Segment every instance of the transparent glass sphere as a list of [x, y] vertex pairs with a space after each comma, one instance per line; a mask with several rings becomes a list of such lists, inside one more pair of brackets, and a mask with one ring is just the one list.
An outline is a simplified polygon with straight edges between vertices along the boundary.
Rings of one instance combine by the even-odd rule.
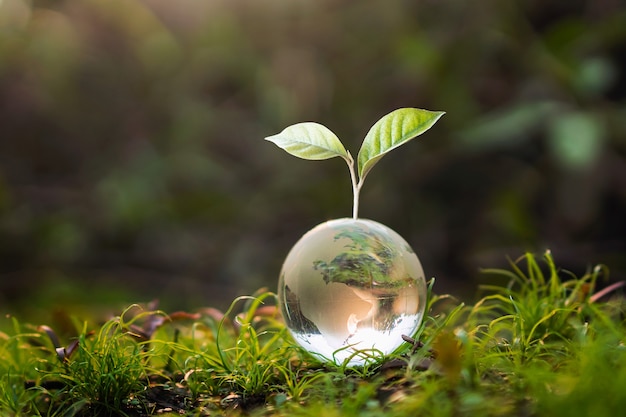
[[418, 258], [407, 242], [398, 234], [386, 226], [371, 220], [344, 218], [322, 223], [305, 234], [290, 251], [283, 265], [279, 280], [278, 293], [280, 308], [287, 326], [298, 343], [311, 353], [326, 360], [342, 363], [349, 358], [349, 366], [362, 365], [380, 354], [390, 354], [403, 343], [402, 335], [411, 336], [417, 329], [423, 318], [426, 300], [426, 284], [423, 270]]

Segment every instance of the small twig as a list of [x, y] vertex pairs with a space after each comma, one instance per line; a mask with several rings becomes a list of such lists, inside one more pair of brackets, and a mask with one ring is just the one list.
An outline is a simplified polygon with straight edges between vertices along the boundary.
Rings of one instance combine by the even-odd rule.
[[[382, 366], [380, 371], [384, 370], [396, 368], [402, 368], [407, 367], [408, 363], [406, 359], [392, 359], [392, 360], [385, 362]], [[415, 353], [416, 350], [423, 347], [425, 345], [420, 341], [416, 340], [406, 335], [401, 335], [402, 339], [406, 342], [412, 344], [411, 354]], [[415, 369], [423, 371], [429, 369], [431, 362], [431, 358], [423, 358], [415, 365]]]
[[411, 353], [413, 353], [418, 349], [423, 347], [424, 346], [422, 342], [414, 339], [413, 338], [406, 335], [402, 335], [402, 339], [406, 342], [410, 343], [413, 347], [412, 348]]

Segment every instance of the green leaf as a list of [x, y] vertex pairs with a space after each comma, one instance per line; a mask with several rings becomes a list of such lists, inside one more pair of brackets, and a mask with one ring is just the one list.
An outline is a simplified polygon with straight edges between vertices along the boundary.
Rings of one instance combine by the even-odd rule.
[[410, 108], [403, 108], [394, 111], [386, 115], [373, 125], [365, 138], [358, 155], [358, 171], [361, 182], [373, 167], [385, 154], [430, 129], [445, 112], [434, 112], [426, 110]]
[[264, 138], [293, 155], [300, 158], [310, 160], [323, 160], [339, 156], [347, 160], [349, 159], [348, 153], [341, 142], [334, 133], [324, 126], [313, 122], [305, 122], [296, 124], [285, 128], [281, 133]]

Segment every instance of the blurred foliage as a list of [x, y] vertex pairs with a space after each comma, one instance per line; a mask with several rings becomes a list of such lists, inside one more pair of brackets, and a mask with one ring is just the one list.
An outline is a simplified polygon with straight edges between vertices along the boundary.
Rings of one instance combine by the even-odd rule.
[[299, 121], [314, 120], [331, 128], [354, 153], [371, 124], [396, 107], [419, 107], [448, 112], [440, 124], [418, 141], [382, 162], [362, 192], [361, 215], [389, 225], [409, 241], [421, 258], [428, 276], [436, 276], [442, 292], [458, 293], [474, 288], [478, 266], [497, 266], [527, 250], [551, 248], [560, 265], [577, 270], [602, 261], [612, 267], [614, 277], [624, 277], [626, 180], [626, 9], [621, 1], [511, 0], [456, 1], [222, 0], [0, 0], [0, 302], [3, 308], [120, 302], [157, 297], [167, 306], [227, 305], [233, 297], [265, 284], [273, 289], [284, 255], [304, 232], [326, 219], [350, 216], [351, 192], [344, 166], [340, 162], [309, 163], [289, 158], [261, 139]]

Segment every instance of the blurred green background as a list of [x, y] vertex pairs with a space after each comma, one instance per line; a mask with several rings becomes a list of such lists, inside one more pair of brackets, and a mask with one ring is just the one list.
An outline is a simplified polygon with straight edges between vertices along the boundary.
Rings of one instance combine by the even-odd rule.
[[472, 297], [482, 279], [478, 268], [500, 266], [528, 251], [551, 249], [558, 264], [579, 274], [600, 261], [611, 268], [613, 280], [625, 279], [626, 137], [626, 8], [621, 0], [457, 0], [290, 0], [0, 0], [0, 311], [26, 314], [63, 309], [96, 309], [159, 298], [164, 309], [228, 306], [233, 298], [265, 286], [274, 291], [281, 264], [289, 249], [304, 232], [326, 219], [351, 216], [352, 197], [347, 168], [340, 160], [313, 162], [293, 158], [263, 139], [298, 121], [317, 121], [331, 128], [355, 155], [368, 128], [383, 115], [399, 107], [417, 107], [448, 112], [441, 121], [421, 138], [384, 158], [369, 176], [362, 193], [360, 215], [384, 223], [403, 235], [420, 256], [428, 277], [437, 277], [437, 291]]

